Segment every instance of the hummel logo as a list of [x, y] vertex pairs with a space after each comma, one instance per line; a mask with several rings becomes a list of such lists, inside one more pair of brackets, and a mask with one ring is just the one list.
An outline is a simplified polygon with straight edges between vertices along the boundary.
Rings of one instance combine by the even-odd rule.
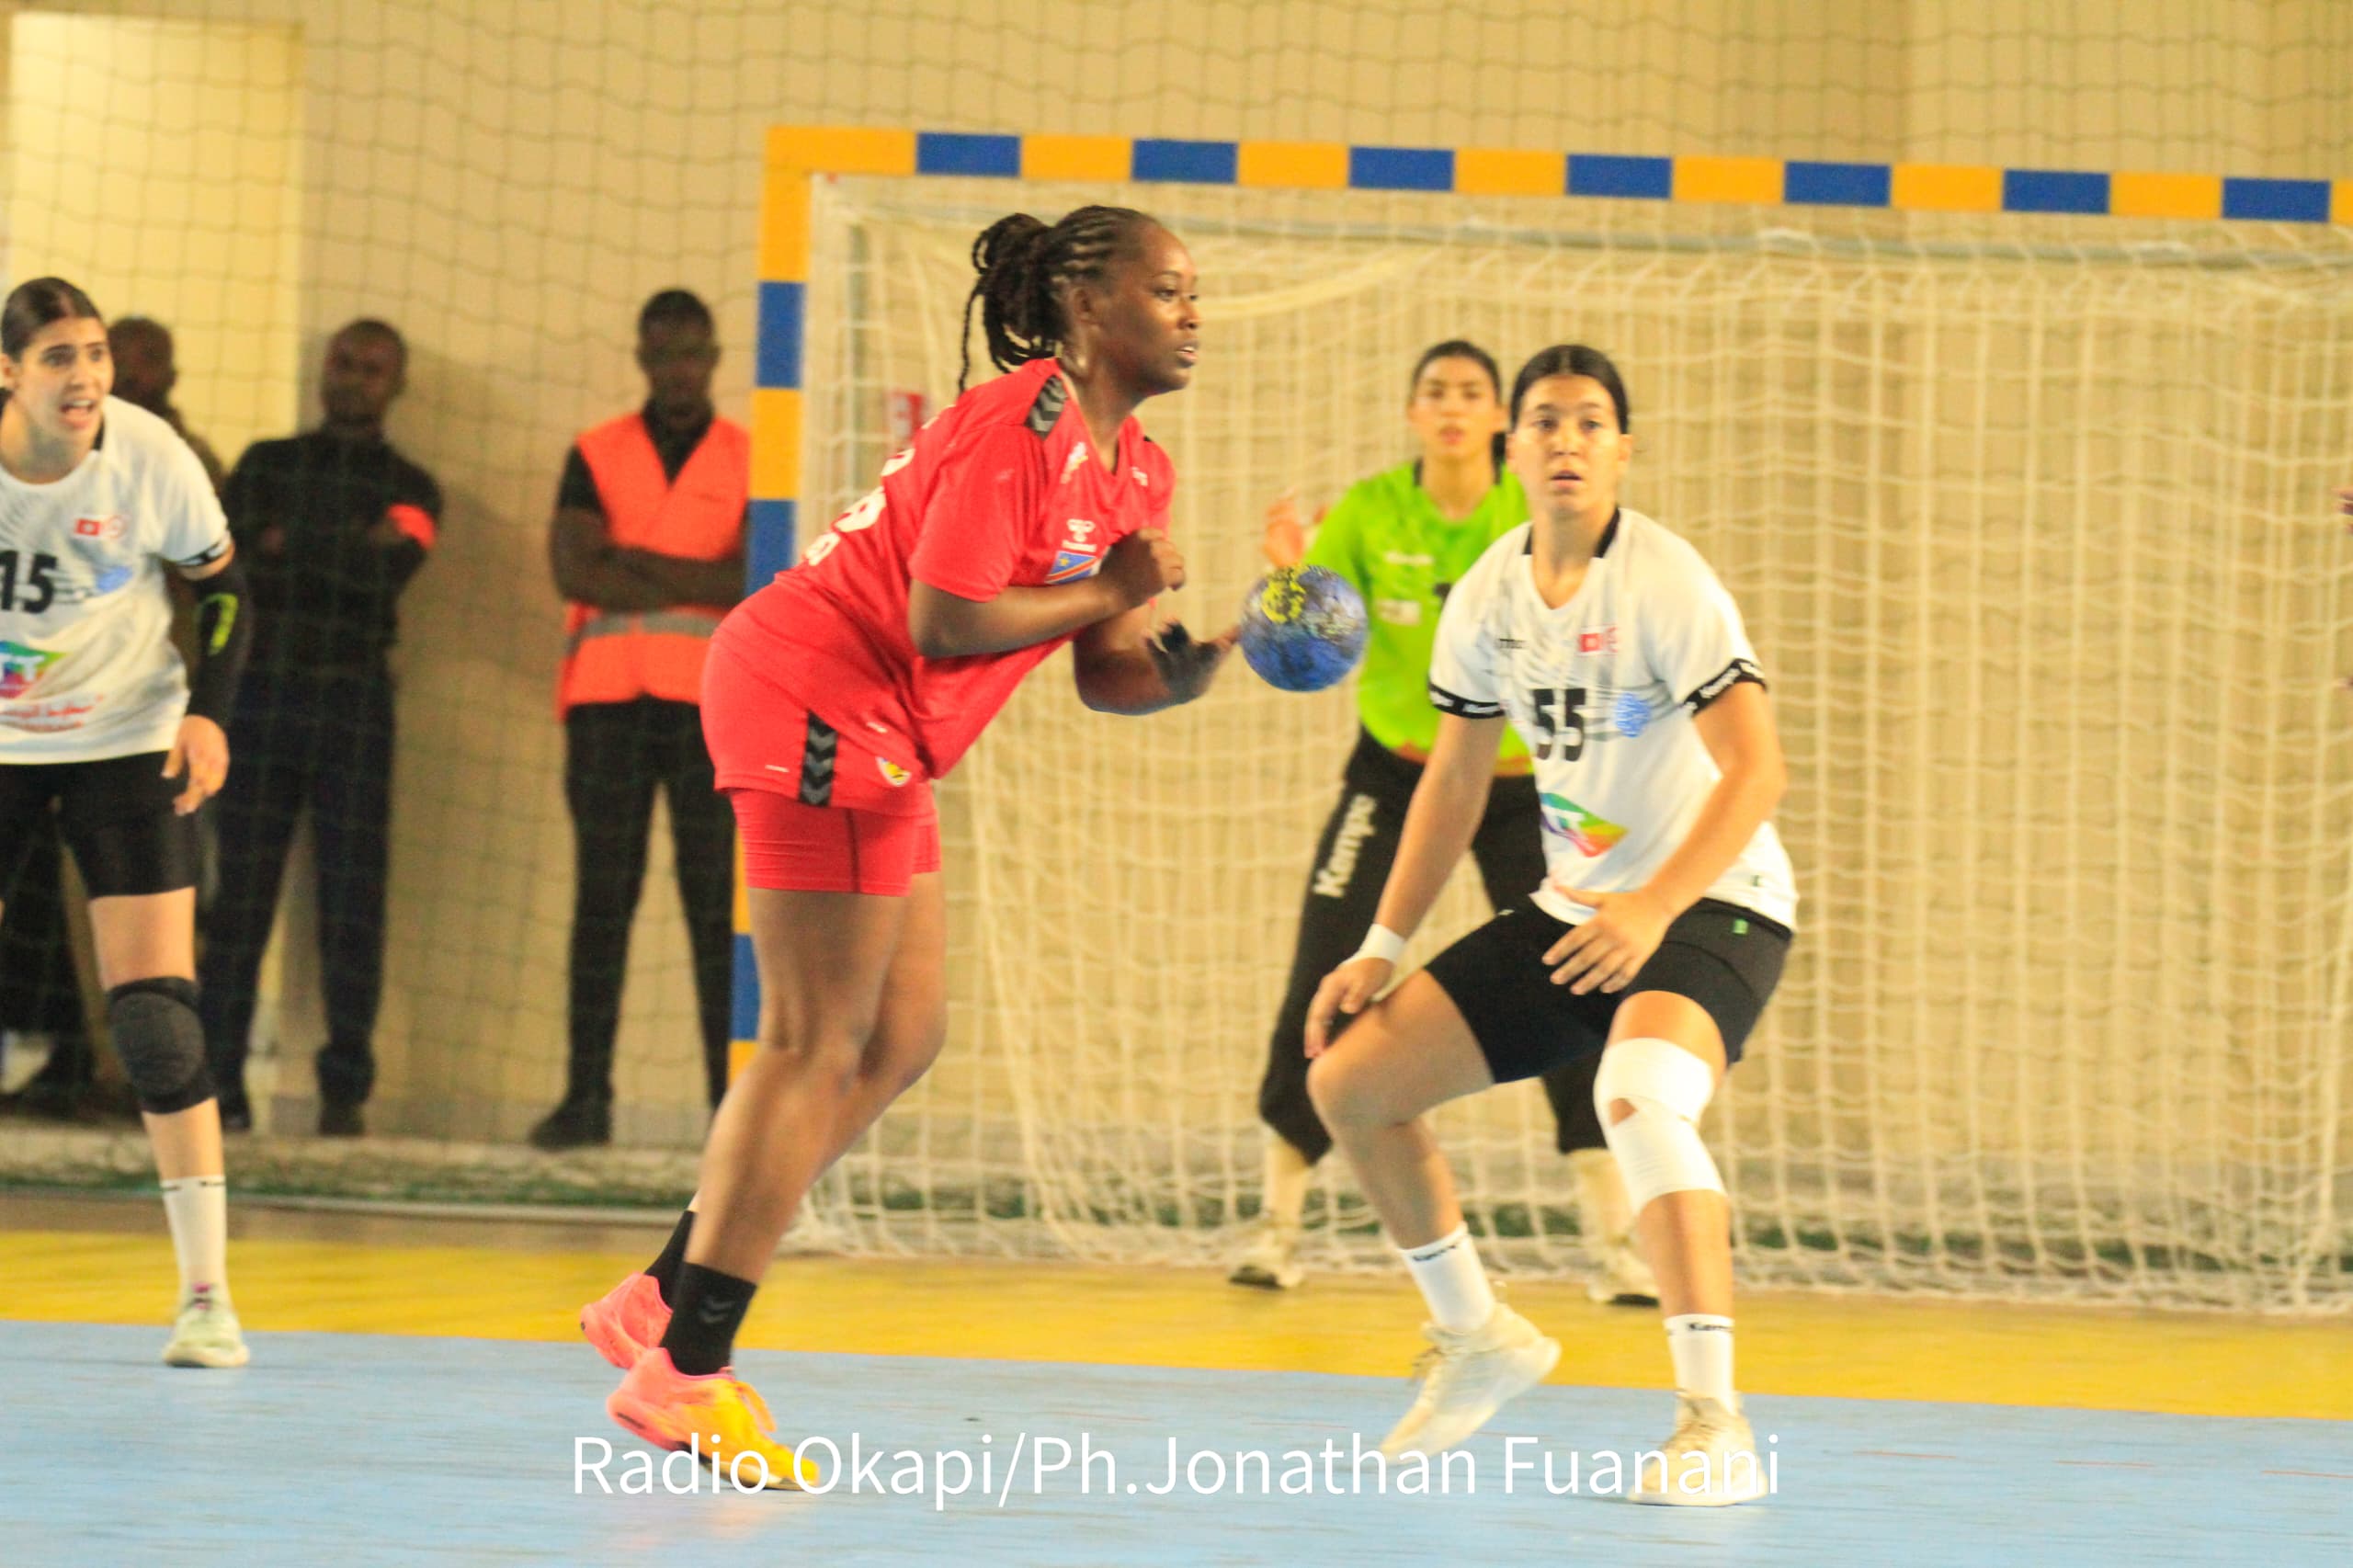
[[731, 1300], [707, 1298], [698, 1302], [697, 1316], [705, 1326], [717, 1326], [724, 1323], [730, 1314], [735, 1311], [736, 1303]]

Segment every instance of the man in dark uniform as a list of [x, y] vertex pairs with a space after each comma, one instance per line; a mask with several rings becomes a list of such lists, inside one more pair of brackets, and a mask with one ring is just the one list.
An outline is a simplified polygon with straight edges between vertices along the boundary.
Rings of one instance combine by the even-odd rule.
[[316, 1058], [322, 1135], [358, 1136], [374, 1074], [372, 1039], [381, 986], [394, 697], [386, 656], [396, 636], [395, 599], [436, 544], [442, 495], [433, 478], [384, 439], [383, 418], [404, 386], [407, 354], [399, 333], [381, 321], [356, 320], [330, 339], [321, 380], [325, 422], [304, 436], [254, 444], [229, 476], [222, 499], [255, 594], [256, 642], [229, 733], [237, 771], [219, 800], [220, 888], [208, 919], [199, 994], [224, 1126], [251, 1125], [243, 1076], [258, 980], [290, 844], [305, 806], [312, 811], [328, 1040]]

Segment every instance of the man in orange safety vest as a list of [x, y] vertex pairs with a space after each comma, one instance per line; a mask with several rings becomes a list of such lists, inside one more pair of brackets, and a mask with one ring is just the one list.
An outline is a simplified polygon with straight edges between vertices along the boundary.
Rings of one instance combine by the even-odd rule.
[[568, 1077], [563, 1102], [532, 1131], [532, 1143], [551, 1150], [606, 1143], [611, 1139], [612, 1069], [631, 923], [643, 879], [655, 793], [665, 796], [693, 963], [710, 1098], [714, 1107], [726, 1085], [733, 927], [733, 824], [702, 739], [698, 701], [709, 637], [743, 592], [749, 488], [749, 437], [742, 426], [716, 415], [710, 392], [719, 354], [710, 311], [692, 292], [669, 289], [649, 299], [639, 317], [637, 359], [650, 388], [643, 408], [581, 434], [567, 458], [551, 534], [551, 564], [566, 607], [566, 649], [558, 683], [558, 710], [566, 729], [565, 791], [574, 827], [577, 876], [570, 951]]

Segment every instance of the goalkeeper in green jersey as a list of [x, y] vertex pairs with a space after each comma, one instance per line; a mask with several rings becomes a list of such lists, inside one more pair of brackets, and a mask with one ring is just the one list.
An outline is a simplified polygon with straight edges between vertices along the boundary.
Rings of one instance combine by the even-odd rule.
[[[1305, 543], [1293, 497], [1282, 497], [1268, 512], [1266, 550], [1274, 563], [1324, 566], [1354, 583], [1366, 603], [1371, 632], [1356, 694], [1362, 728], [1310, 869], [1290, 976], [1271, 1037], [1257, 1105], [1269, 1131], [1261, 1221], [1230, 1277], [1235, 1285], [1287, 1290], [1303, 1278], [1296, 1255], [1310, 1172], [1333, 1145], [1307, 1095], [1303, 1040], [1309, 1004], [1323, 978], [1354, 953], [1371, 919], [1398, 848], [1404, 814], [1435, 737], [1438, 719], [1426, 685], [1444, 596], [1495, 540], [1529, 519], [1522, 486], [1498, 461], [1506, 419], [1495, 360], [1476, 345], [1454, 339], [1427, 349], [1413, 370], [1406, 413], [1422, 455], [1356, 483], [1321, 520], [1312, 544]], [[1656, 1288], [1634, 1247], [1624, 1187], [1592, 1108], [1597, 1055], [1563, 1066], [1541, 1079], [1557, 1118], [1557, 1144], [1576, 1171], [1582, 1230], [1599, 1272], [1589, 1290], [1597, 1301], [1651, 1305]], [[1524, 901], [1546, 876], [1538, 797], [1525, 744], [1507, 733], [1498, 761], [1498, 776], [1472, 847], [1490, 903], [1498, 909]]]

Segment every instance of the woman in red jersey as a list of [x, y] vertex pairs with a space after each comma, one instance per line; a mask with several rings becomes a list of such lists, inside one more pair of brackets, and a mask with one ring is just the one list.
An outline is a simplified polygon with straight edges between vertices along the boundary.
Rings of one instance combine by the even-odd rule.
[[705, 735], [739, 823], [762, 999], [757, 1052], [729, 1090], [710, 1128], [698, 1196], [660, 1260], [583, 1312], [584, 1332], [627, 1376], [608, 1404], [617, 1421], [657, 1445], [722, 1457], [759, 1455], [771, 1485], [798, 1485], [806, 1475], [771, 1435], [764, 1405], [729, 1369], [734, 1336], [764, 1270], [807, 1187], [934, 1060], [945, 1035], [944, 905], [933, 781], [945, 776], [1035, 665], [1072, 642], [1079, 698], [1097, 711], [1144, 714], [1201, 696], [1233, 638], [1195, 643], [1177, 625], [1152, 634], [1152, 599], [1185, 583], [1183, 561], [1166, 537], [1174, 470], [1131, 415], [1145, 399], [1188, 384], [1199, 331], [1195, 274], [1184, 244], [1143, 213], [1087, 206], [1051, 226], [1017, 213], [980, 235], [966, 321], [979, 308], [992, 361], [1010, 373], [962, 394], [884, 467], [880, 486], [838, 518], [803, 560], [732, 613], [713, 639], [701, 699]]

